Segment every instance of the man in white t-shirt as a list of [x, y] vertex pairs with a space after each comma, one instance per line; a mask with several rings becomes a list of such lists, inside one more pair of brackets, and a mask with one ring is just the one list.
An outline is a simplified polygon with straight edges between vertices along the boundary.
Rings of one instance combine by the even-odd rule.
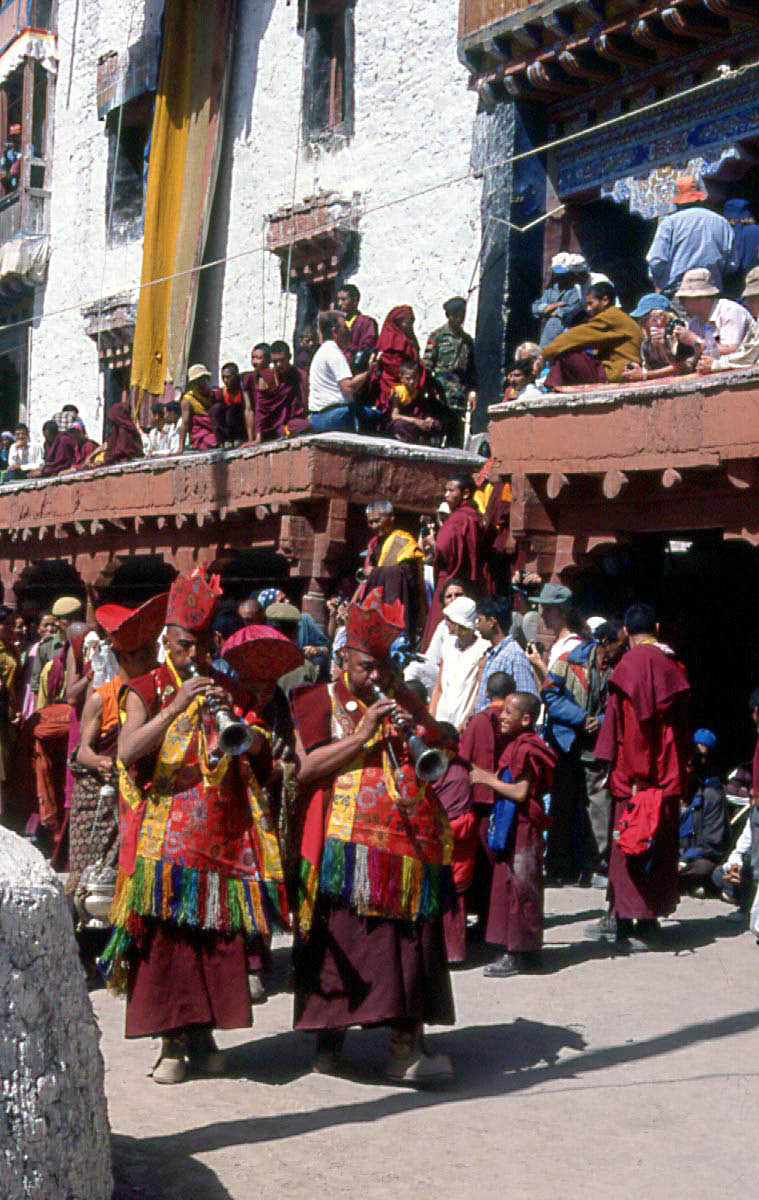
[[444, 607], [443, 614], [451, 636], [443, 645], [439, 673], [430, 701], [429, 710], [438, 722], [448, 722], [461, 730], [472, 711], [478, 687], [480, 666], [488, 648], [488, 642], [478, 634], [475, 623], [477, 609], [474, 601], [462, 595]]
[[[22, 479], [29, 472], [42, 466], [43, 460], [43, 454], [39, 445], [33, 445], [30, 440], [29, 430], [27, 424], [19, 423], [14, 432], [14, 443], [9, 447], [8, 460], [8, 474], [6, 478]], [[15, 473], [10, 477], [10, 471]]]
[[752, 316], [743, 305], [725, 298], [719, 299], [719, 292], [706, 268], [695, 268], [685, 272], [676, 295], [689, 317], [688, 328], [704, 341], [704, 352], [712, 357], [732, 353], [742, 343], [752, 325]]
[[331, 311], [319, 315], [318, 326], [320, 345], [310, 364], [309, 373], [309, 421], [314, 432], [356, 432], [365, 413], [357, 398], [365, 386], [376, 360], [376, 355], [370, 356], [368, 370], [354, 376], [341, 347], [346, 337], [345, 317], [341, 312]]

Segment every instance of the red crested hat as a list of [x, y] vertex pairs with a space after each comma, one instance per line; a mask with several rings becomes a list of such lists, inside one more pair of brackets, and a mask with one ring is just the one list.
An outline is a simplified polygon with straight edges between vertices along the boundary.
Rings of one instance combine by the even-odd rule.
[[136, 609], [130, 609], [120, 605], [108, 604], [99, 607], [95, 613], [96, 622], [108, 633], [112, 648], [117, 652], [132, 653], [156, 640], [165, 622], [169, 593], [164, 593], [151, 599]]
[[225, 641], [222, 647], [222, 656], [237, 672], [262, 681], [274, 682], [282, 675], [302, 665], [305, 660], [302, 651], [287, 636], [268, 626], [250, 625], [238, 631]]
[[197, 633], [207, 629], [210, 625], [215, 611], [218, 598], [222, 593], [218, 575], [205, 576], [205, 572], [199, 567], [190, 576], [182, 575], [178, 576], [172, 585], [168, 595], [168, 603], [165, 622], [168, 625], [176, 625], [187, 631]]
[[358, 650], [378, 660], [384, 660], [388, 658], [391, 645], [404, 631], [405, 627], [403, 606], [400, 600], [396, 600], [392, 605], [383, 604], [383, 588], [375, 588], [365, 598], [362, 605], [354, 604], [349, 606], [345, 622], [346, 634], [346, 648]]

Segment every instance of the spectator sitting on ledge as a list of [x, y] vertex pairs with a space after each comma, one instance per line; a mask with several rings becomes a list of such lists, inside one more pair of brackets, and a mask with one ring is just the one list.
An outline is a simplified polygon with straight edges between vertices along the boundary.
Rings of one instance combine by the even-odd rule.
[[644, 334], [641, 350], [642, 364], [628, 363], [625, 370], [625, 381], [636, 382], [694, 372], [702, 347], [701, 339], [689, 330], [683, 321], [675, 315], [672, 303], [664, 293], [650, 293], [641, 297], [631, 316], [637, 320]]
[[751, 367], [759, 365], [759, 266], [751, 269], [747, 274], [742, 299], [745, 306], [753, 318], [738, 348], [731, 352], [722, 354], [716, 357], [707, 354], [702, 356], [698, 364], [698, 370], [704, 374], [720, 371]]
[[420, 383], [421, 371], [419, 364], [412, 360], [405, 360], [399, 368], [399, 383], [391, 390], [387, 420], [387, 435], [399, 441], [427, 445], [439, 445], [443, 431], [441, 423], [433, 414], [434, 402]]
[[204, 364], [194, 364], [188, 369], [187, 380], [188, 385], [181, 401], [182, 422], [180, 437], [179, 453], [184, 452], [188, 436], [191, 449], [206, 450], [216, 447], [217, 443], [210, 416], [210, 411], [215, 399], [211, 386], [211, 373]]
[[548, 389], [620, 381], [624, 378], [627, 362], [640, 363], [640, 350], [643, 333], [635, 321], [615, 305], [616, 293], [612, 284], [600, 282], [592, 285], [587, 291], [586, 306], [588, 320], [576, 325], [542, 348], [541, 357], [552, 365], [545, 381]]
[[688, 328], [702, 340], [704, 352], [714, 357], [734, 352], [745, 338], [752, 324], [751, 315], [742, 305], [728, 299], [719, 298], [719, 291], [712, 282], [707, 268], [696, 268], [685, 273], [676, 294], [689, 317]]

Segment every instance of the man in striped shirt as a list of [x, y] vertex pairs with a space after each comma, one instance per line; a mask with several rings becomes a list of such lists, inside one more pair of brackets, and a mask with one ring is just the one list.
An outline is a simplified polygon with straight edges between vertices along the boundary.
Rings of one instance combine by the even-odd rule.
[[537, 696], [538, 690], [532, 669], [525, 653], [509, 632], [511, 625], [511, 605], [509, 600], [500, 596], [484, 597], [477, 605], [476, 630], [491, 644], [485, 655], [474, 711], [478, 713], [486, 708], [490, 702], [487, 695], [487, 680], [495, 671], [504, 672], [513, 677], [517, 691], [528, 692]]

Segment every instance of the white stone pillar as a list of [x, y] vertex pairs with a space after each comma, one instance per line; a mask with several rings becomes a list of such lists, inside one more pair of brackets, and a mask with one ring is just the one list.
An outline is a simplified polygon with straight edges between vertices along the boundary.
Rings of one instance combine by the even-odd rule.
[[40, 854], [26, 841], [0, 827], [0, 1082], [5, 1117], [0, 1122], [0, 1196], [5, 1200], [111, 1200], [112, 1186], [109, 1131], [104, 1090], [104, 1068], [98, 1045], [99, 1037], [78, 955], [71, 918], [60, 882]]

